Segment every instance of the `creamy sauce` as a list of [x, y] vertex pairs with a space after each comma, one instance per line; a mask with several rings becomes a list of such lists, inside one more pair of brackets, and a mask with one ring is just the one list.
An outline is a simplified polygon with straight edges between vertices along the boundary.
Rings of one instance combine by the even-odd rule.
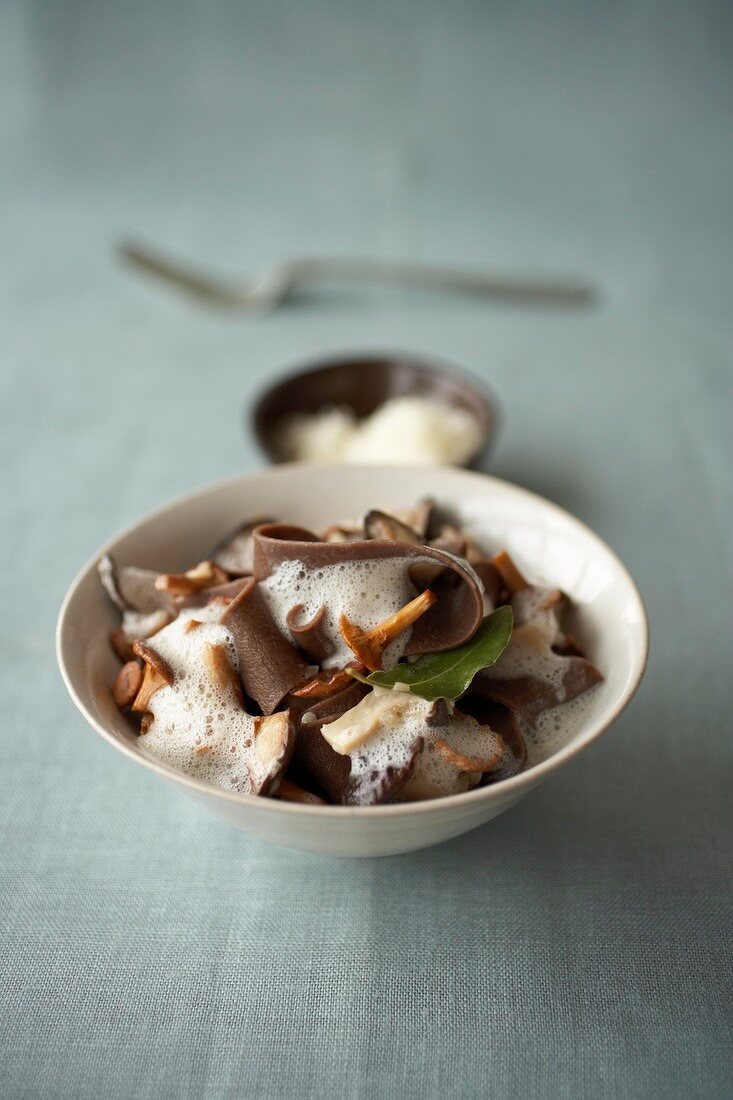
[[[404, 606], [417, 594], [409, 579], [405, 558], [350, 561], [311, 571], [301, 561], [286, 561], [269, 577], [259, 584], [276, 625], [285, 637], [292, 640], [286, 623], [288, 612], [297, 605], [302, 605], [300, 623], [308, 622], [323, 606], [326, 610], [323, 627], [334, 648], [334, 654], [322, 663], [325, 668], [343, 667], [355, 657], [339, 631], [339, 617], [343, 613], [355, 624], [365, 630], [373, 628]], [[407, 629], [384, 650], [382, 667], [387, 670], [395, 665], [403, 654], [410, 638], [411, 630]]]
[[457, 752], [467, 757], [488, 760], [495, 759], [502, 749], [500, 739], [487, 727], [481, 725], [467, 716], [453, 714], [446, 726], [427, 728], [424, 749], [417, 759], [414, 773], [402, 794], [404, 799], [415, 800], [439, 797], [471, 789], [479, 782], [482, 772], [460, 772], [458, 768], [446, 759], [436, 747], [434, 743], [437, 737], [446, 742]]
[[500, 680], [528, 677], [546, 682], [558, 693], [558, 699], [562, 700], [565, 696], [564, 677], [567, 671], [567, 659], [555, 653], [550, 647], [547, 635], [541, 626], [534, 623], [515, 628], [506, 648], [494, 665], [484, 671], [482, 675], [488, 678]]
[[334, 750], [350, 757], [352, 778], [358, 795], [368, 802], [370, 793], [389, 767], [406, 768], [412, 757], [416, 741], [422, 737], [424, 748], [417, 758], [413, 774], [402, 794], [403, 799], [417, 800], [438, 797], [469, 789], [478, 783], [481, 773], [462, 773], [442, 755], [434, 745], [438, 737], [464, 756], [492, 759], [500, 750], [501, 743], [493, 732], [465, 716], [453, 714], [445, 725], [436, 727], [426, 725], [433, 703], [405, 692], [376, 688], [359, 703], [335, 722], [322, 726], [321, 733]]
[[[250, 776], [256, 780], [263, 774], [262, 764], [252, 750], [254, 719], [244, 711], [231, 688], [213, 684], [204, 664], [203, 649], [205, 643], [223, 645], [234, 670], [239, 668], [231, 633], [217, 621], [222, 611], [221, 605], [212, 605], [183, 611], [175, 621], [156, 634], [150, 644], [172, 667], [175, 679], [172, 685], [162, 687], [153, 694], [149, 706], [154, 719], [147, 733], [141, 735], [138, 742], [141, 750], [188, 775], [227, 790], [246, 791], [250, 790]], [[200, 620], [202, 625], [186, 632], [186, 624], [192, 619]]]
[[526, 740], [528, 753], [527, 767], [530, 768], [554, 755], [566, 746], [589, 723], [589, 719], [594, 707], [596, 693], [602, 688], [602, 684], [597, 684], [581, 695], [556, 707], [544, 711], [538, 718], [534, 729], [520, 719], [520, 724]]

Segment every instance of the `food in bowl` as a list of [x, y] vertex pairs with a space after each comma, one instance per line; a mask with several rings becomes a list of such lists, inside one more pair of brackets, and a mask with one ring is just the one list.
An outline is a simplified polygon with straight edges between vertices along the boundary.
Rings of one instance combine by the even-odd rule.
[[477, 452], [484, 438], [484, 430], [478, 418], [467, 410], [437, 399], [416, 394], [391, 398], [380, 405], [367, 417], [359, 419], [351, 408], [344, 406], [327, 406], [314, 413], [295, 413], [285, 419], [278, 432], [277, 449], [287, 459], [295, 461], [333, 461], [351, 463], [397, 463], [462, 465]]
[[428, 500], [403, 513], [370, 510], [362, 521], [336, 523], [319, 534], [265, 517], [251, 518], [215, 545], [206, 559], [181, 574], [122, 566], [106, 555], [98, 565], [102, 584], [122, 615], [110, 641], [122, 664], [112, 689], [116, 703], [137, 724], [141, 751], [183, 772], [226, 790], [315, 804], [370, 805], [437, 798], [500, 782], [526, 768], [533, 738], [590, 693], [603, 676], [563, 627], [571, 602], [556, 586], [529, 582], [504, 550], [491, 553], [451, 519], [450, 512]]

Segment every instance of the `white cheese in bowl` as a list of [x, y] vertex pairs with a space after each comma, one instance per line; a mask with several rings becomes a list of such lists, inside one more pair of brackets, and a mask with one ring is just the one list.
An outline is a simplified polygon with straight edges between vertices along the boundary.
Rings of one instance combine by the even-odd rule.
[[288, 419], [280, 432], [279, 443], [284, 457], [296, 461], [335, 461], [351, 463], [401, 463], [426, 465], [437, 464], [459, 465], [467, 461], [481, 446], [483, 433], [478, 420], [469, 411], [429, 398], [414, 395], [393, 398], [380, 405], [367, 419], [359, 420], [350, 408], [325, 408], [313, 414], [297, 414]]

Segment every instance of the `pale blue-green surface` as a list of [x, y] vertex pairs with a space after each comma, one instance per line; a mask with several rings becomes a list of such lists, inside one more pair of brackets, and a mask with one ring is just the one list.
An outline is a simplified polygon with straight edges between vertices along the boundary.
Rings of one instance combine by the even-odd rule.
[[[733, 469], [733, 41], [730, 5], [697, 3], [273, 3], [5, 3], [0, 9], [0, 275], [2, 595], [2, 844], [0, 872], [0, 1094], [4, 1097], [471, 1097], [718, 1098], [731, 1093], [731, 648]], [[447, 356], [489, 380], [504, 402], [505, 426], [491, 469], [553, 497], [595, 527], [626, 559], [649, 605], [653, 642], [648, 681], [615, 730], [515, 810], [471, 835], [431, 851], [382, 861], [338, 862], [268, 848], [215, 822], [89, 732], [64, 693], [52, 654], [53, 624], [65, 588], [78, 567], [113, 531], [172, 494], [259, 463], [241, 427], [240, 409], [277, 370], [319, 352], [386, 345]], [[582, 314], [540, 312], [401, 293], [323, 295], [259, 321], [204, 312], [132, 276], [112, 261], [112, 242], [129, 231], [236, 273], [291, 254], [343, 252], [587, 273], [605, 288], [602, 308]]]

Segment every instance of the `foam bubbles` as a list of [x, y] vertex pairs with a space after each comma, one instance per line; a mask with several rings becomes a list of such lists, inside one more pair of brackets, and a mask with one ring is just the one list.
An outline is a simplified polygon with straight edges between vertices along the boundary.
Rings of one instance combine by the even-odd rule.
[[[259, 586], [276, 624], [285, 637], [290, 637], [286, 621], [288, 613], [297, 604], [303, 605], [300, 622], [308, 622], [323, 605], [326, 609], [323, 627], [334, 648], [334, 654], [323, 662], [323, 668], [342, 667], [353, 659], [353, 653], [346, 644], [339, 629], [339, 618], [342, 613], [364, 630], [369, 630], [399, 610], [415, 597], [417, 591], [410, 582], [404, 558], [348, 561], [311, 571], [299, 560], [284, 561], [271, 576], [260, 582]], [[412, 632], [408, 628], [386, 648], [383, 655], [383, 669], [394, 667], [403, 654]]]
[[482, 674], [490, 679], [505, 680], [526, 677], [546, 682], [551, 688], [558, 702], [563, 702], [566, 694], [564, 681], [567, 670], [567, 659], [555, 653], [550, 647], [554, 632], [549, 636], [542, 623], [533, 622], [514, 629], [508, 645], [494, 665], [486, 669]]
[[[431, 706], [429, 702], [408, 694], [384, 689], [376, 688], [346, 715], [353, 715], [361, 707], [366, 711], [385, 702], [391, 705], [390, 720], [383, 722], [369, 739], [350, 753], [351, 767], [350, 779], [354, 785], [358, 800], [367, 803], [373, 801], [375, 790], [388, 768], [405, 769], [412, 758], [416, 740], [424, 735], [427, 729], [425, 721]], [[328, 727], [324, 726], [321, 733], [328, 739], [327, 731]]]
[[364, 741], [350, 752], [351, 768], [350, 778], [355, 787], [357, 800], [367, 803], [373, 801], [381, 779], [389, 767], [400, 769], [406, 768], [413, 756], [416, 741], [422, 737], [424, 746], [417, 757], [413, 774], [402, 794], [403, 800], [418, 800], [443, 796], [469, 789], [478, 783], [481, 773], [461, 773], [435, 747], [435, 740], [441, 738], [459, 753], [470, 757], [491, 758], [500, 751], [500, 742], [494, 732], [467, 716], [456, 713], [441, 727], [428, 726], [427, 719], [433, 707], [431, 702], [407, 693], [375, 688], [367, 697], [334, 723], [322, 726], [322, 734], [338, 752], [340, 743], [348, 743], [349, 729], [376, 723], [375, 731]]
[[595, 696], [601, 685], [595, 685], [587, 691], [573, 699], [551, 709], [546, 710], [540, 715], [534, 728], [520, 722], [527, 743], [528, 755], [527, 767], [532, 767], [554, 755], [568, 744], [588, 722], [589, 713], [593, 708]]
[[482, 772], [459, 772], [458, 768], [447, 760], [435, 746], [435, 739], [439, 738], [445, 741], [457, 752], [464, 756], [487, 760], [495, 758], [501, 751], [501, 744], [496, 734], [486, 726], [481, 725], [470, 717], [455, 713], [444, 727], [428, 728], [424, 749], [417, 760], [414, 774], [405, 795], [410, 799], [440, 797], [471, 789], [479, 782]]
[[[159, 688], [151, 698], [150, 709], [154, 719], [147, 733], [141, 735], [138, 742], [141, 750], [185, 774], [227, 790], [246, 791], [260, 778], [262, 765], [251, 750], [255, 720], [243, 711], [231, 688], [213, 684], [202, 658], [205, 643], [223, 645], [233, 667], [238, 671], [238, 660], [231, 633], [218, 622], [222, 606], [213, 604], [184, 612], [171, 624], [155, 635], [150, 645], [168, 662], [174, 673], [174, 684]], [[194, 618], [202, 624], [191, 629], [186, 625]]]

